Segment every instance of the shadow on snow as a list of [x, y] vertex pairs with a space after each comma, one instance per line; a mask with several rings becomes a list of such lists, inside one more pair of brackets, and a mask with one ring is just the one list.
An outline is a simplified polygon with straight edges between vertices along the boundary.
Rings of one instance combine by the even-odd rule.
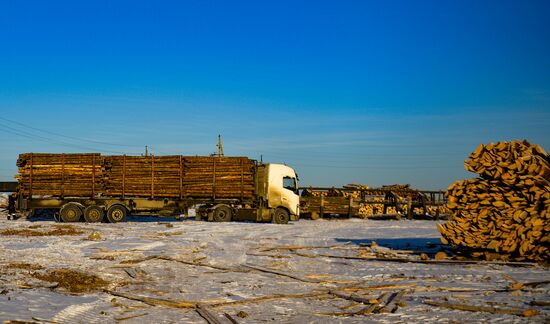
[[436, 252], [440, 250], [442, 244], [438, 238], [397, 238], [357, 239], [335, 238], [335, 242], [351, 242], [352, 244], [370, 246], [374, 242], [379, 246], [384, 247], [395, 250], [402, 250], [411, 251], [415, 253], [427, 253]]

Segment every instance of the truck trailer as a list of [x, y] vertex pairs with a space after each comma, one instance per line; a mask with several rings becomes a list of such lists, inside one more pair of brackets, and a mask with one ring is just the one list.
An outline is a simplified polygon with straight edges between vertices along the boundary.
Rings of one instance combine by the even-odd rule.
[[123, 222], [128, 214], [187, 215], [190, 208], [196, 208], [196, 219], [221, 222], [236, 220], [270, 221], [281, 224], [299, 219], [298, 179], [295, 171], [289, 166], [271, 163], [266, 164], [244, 157], [204, 156], [183, 156], [179, 155], [163, 156], [131, 156], [127, 155], [105, 156], [98, 153], [67, 154], [49, 153], [26, 153], [20, 155], [17, 164], [19, 168], [17, 190], [13, 196], [15, 211], [28, 215], [37, 210], [47, 209], [53, 211], [57, 221], [68, 222]]
[[[301, 216], [313, 219], [333, 215], [350, 217], [355, 216], [363, 218], [393, 218], [400, 219], [403, 214], [409, 219], [418, 218], [424, 219], [428, 216], [436, 219], [440, 218], [440, 207], [446, 205], [445, 191], [429, 191], [413, 189], [408, 185], [391, 185], [378, 188], [370, 188], [363, 186], [348, 185], [341, 188], [329, 187], [307, 187], [301, 188], [300, 207]], [[428, 215], [429, 211], [434, 215]]]

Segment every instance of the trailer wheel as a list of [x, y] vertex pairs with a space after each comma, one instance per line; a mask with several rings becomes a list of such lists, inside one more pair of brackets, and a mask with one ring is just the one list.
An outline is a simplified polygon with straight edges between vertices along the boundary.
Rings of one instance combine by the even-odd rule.
[[214, 221], [219, 222], [227, 222], [231, 221], [232, 217], [232, 211], [230, 207], [221, 205], [215, 208], [213, 212], [213, 217]]
[[107, 217], [108, 221], [112, 223], [116, 223], [125, 221], [127, 214], [127, 210], [124, 206], [120, 205], [113, 205], [108, 209], [107, 213]]
[[289, 213], [286, 209], [282, 208], [277, 208], [274, 213], [273, 216], [273, 223], [280, 224], [287, 224], [290, 218]]
[[83, 214], [80, 206], [74, 203], [67, 203], [61, 208], [60, 213], [60, 219], [64, 222], [78, 222]]
[[98, 222], [102, 222], [105, 214], [103, 209], [101, 206], [93, 205], [92, 206], [88, 206], [84, 211], [84, 218], [86, 222], [91, 223]]

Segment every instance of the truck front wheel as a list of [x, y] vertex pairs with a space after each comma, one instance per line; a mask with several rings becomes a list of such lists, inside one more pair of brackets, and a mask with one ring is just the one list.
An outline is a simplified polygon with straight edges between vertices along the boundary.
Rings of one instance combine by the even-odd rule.
[[125, 221], [127, 214], [127, 210], [124, 206], [120, 205], [113, 205], [108, 209], [107, 213], [107, 217], [108, 221], [112, 223], [116, 223]]
[[231, 221], [232, 215], [232, 211], [230, 207], [226, 206], [219, 206], [214, 209], [213, 213], [213, 217], [214, 221], [219, 222], [227, 222]]
[[282, 208], [277, 208], [274, 213], [273, 216], [273, 223], [280, 224], [287, 224], [290, 218], [289, 213], [286, 209]]

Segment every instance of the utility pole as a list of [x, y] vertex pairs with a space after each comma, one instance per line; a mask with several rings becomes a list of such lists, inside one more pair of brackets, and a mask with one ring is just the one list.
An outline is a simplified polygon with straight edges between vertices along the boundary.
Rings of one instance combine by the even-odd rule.
[[218, 142], [217, 146], [218, 150], [218, 157], [223, 157], [224, 155], [222, 143], [221, 135], [218, 135]]

